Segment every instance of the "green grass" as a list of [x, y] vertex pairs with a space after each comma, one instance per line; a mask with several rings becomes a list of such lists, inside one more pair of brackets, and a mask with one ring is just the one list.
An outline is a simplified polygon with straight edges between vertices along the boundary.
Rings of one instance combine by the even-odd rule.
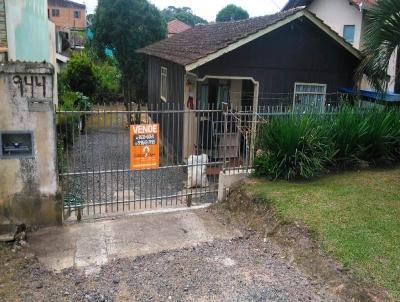
[[349, 172], [324, 177], [317, 180], [305, 182], [290, 182], [284, 181], [272, 182], [261, 180], [254, 184], [256, 193], [276, 209], [278, 215], [288, 221], [303, 221], [318, 242], [322, 243], [322, 247], [348, 268], [354, 271], [357, 277], [369, 282], [373, 282], [388, 289], [396, 299], [400, 299], [400, 167], [389, 170], [380, 170], [356, 172]]

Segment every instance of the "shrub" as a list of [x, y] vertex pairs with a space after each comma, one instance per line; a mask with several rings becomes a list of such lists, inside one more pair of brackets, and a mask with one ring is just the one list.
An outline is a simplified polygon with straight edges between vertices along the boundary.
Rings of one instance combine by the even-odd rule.
[[400, 130], [398, 121], [399, 117], [398, 111], [392, 110], [386, 111], [388, 110], [372, 110], [364, 117], [364, 121], [367, 125], [366, 130], [366, 134], [361, 139], [360, 145], [362, 146], [360, 156], [363, 160], [375, 165], [380, 162], [392, 162], [398, 159], [398, 147], [400, 135], [399, 132]]
[[61, 74], [60, 81], [62, 81], [61, 86], [66, 86], [70, 90], [75, 92], [79, 92], [86, 96], [91, 97], [95, 94], [98, 84], [98, 79], [94, 73], [93, 64], [88, 54], [81, 52], [73, 55], [69, 61], [66, 67]]
[[261, 127], [257, 141], [257, 148], [259, 151], [255, 159], [254, 167], [256, 175], [267, 176], [276, 179], [280, 178], [285, 179], [311, 178], [322, 171], [333, 155], [333, 149], [324, 129], [319, 123], [322, 120], [316, 115], [311, 115], [301, 116], [293, 114], [284, 118], [275, 118], [268, 124]]
[[297, 115], [293, 114], [288, 117], [272, 119], [270, 123], [262, 126], [257, 137], [257, 146], [258, 150], [254, 165], [256, 174], [273, 178], [290, 179], [302, 178], [306, 179], [311, 178], [325, 169], [334, 167], [341, 169], [351, 167], [358, 167], [362, 161], [374, 165], [382, 163], [400, 161], [400, 110], [373, 110], [361, 112], [356, 108], [346, 106], [339, 108], [337, 113], [322, 115], [317, 114], [303, 115]]
[[358, 166], [362, 159], [363, 148], [361, 144], [362, 141], [368, 133], [368, 125], [367, 120], [360, 115], [354, 107], [344, 106], [339, 109], [338, 113], [325, 118], [329, 122], [324, 126], [326, 127], [333, 144], [336, 151], [333, 160], [333, 164], [341, 168]]

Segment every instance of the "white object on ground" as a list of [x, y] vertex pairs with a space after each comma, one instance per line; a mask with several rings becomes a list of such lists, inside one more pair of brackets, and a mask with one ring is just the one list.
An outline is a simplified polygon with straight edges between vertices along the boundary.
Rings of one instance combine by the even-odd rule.
[[208, 157], [205, 153], [201, 155], [193, 155], [189, 156], [188, 161], [188, 176], [187, 187], [190, 188], [208, 187], [207, 170]]

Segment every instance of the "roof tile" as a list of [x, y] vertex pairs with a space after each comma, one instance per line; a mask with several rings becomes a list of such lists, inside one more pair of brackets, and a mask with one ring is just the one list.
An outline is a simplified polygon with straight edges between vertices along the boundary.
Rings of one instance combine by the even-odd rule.
[[240, 40], [290, 16], [304, 9], [302, 8], [297, 8], [281, 12], [275, 14], [238, 21], [223, 22], [205, 25], [200, 25], [178, 34], [138, 50], [138, 52], [168, 60], [181, 65], [188, 65], [208, 55], [226, 47]]

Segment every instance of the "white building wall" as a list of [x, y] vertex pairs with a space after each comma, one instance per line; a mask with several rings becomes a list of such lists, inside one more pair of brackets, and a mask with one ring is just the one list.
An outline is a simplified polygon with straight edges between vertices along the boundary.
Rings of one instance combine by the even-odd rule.
[[316, 0], [309, 6], [309, 10], [315, 14], [334, 30], [341, 36], [343, 36], [343, 31], [344, 25], [355, 25], [355, 33], [353, 46], [358, 49], [360, 48], [360, 44], [362, 23], [362, 14], [358, 8], [354, 5], [350, 5], [348, 0]]

